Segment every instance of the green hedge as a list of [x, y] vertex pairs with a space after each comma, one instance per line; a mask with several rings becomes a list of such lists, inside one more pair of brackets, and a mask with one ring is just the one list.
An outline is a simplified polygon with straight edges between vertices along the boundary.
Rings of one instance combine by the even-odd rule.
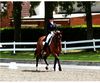
[[[62, 32], [63, 37], [62, 35], [62, 41], [74, 41], [81, 40], [85, 40], [86, 38], [87, 31], [86, 28], [59, 28], [60, 32], [61, 30]], [[23, 28], [25, 29], [21, 29], [21, 41], [31, 41], [29, 42], [37, 41], [39, 37], [45, 34], [45, 33], [44, 29], [33, 29], [29, 28], [27, 29]], [[0, 29], [1, 35], [1, 42], [9, 42], [14, 41], [14, 28], [9, 28], [3, 29], [4, 28]], [[95, 40], [96, 39], [100, 39], [100, 28], [93, 28], [93, 32]]]

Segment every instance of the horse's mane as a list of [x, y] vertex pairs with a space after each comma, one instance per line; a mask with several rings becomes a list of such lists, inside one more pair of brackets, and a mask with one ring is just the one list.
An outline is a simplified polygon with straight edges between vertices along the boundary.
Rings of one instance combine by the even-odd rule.
[[57, 35], [55, 35], [52, 40], [52, 42], [53, 42], [55, 47], [57, 48], [58, 47], [59, 39], [58, 40]]

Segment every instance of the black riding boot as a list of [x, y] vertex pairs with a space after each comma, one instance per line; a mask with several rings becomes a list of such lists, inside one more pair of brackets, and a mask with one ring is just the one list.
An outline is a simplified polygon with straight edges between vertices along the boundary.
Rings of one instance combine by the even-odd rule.
[[44, 50], [48, 47], [48, 43], [45, 43], [43, 49]]

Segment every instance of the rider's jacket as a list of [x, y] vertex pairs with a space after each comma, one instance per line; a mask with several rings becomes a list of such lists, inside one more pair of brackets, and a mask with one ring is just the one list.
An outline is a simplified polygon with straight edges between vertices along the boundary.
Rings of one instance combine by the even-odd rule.
[[48, 23], [47, 30], [48, 33], [52, 32], [50, 31], [55, 31], [57, 28], [55, 23], [51, 24], [52, 23]]

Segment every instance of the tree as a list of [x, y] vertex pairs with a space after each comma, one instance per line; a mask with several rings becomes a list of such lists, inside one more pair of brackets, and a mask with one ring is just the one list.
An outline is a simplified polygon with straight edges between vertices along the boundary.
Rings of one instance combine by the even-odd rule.
[[65, 14], [65, 16], [70, 15], [68, 14], [72, 14], [73, 10], [74, 10], [73, 5], [76, 3], [72, 1], [73, 2], [61, 2], [57, 3], [61, 6], [61, 10], [63, 10]]
[[[78, 2], [78, 7], [82, 7], [85, 11], [86, 15], [86, 19], [87, 31], [87, 39], [93, 39], [93, 35], [92, 22], [91, 8], [91, 6], [92, 6], [94, 2], [87, 1], [83, 2]], [[65, 10], [66, 14], [65, 12], [66, 16], [69, 14], [73, 13], [74, 7], [73, 9], [73, 4], [76, 2], [59, 2], [60, 6], [62, 6], [63, 10]]]
[[[7, 15], [7, 2], [3, 2], [5, 1], [1, 2], [0, 3], [0, 17]], [[2, 6], [3, 6], [3, 7], [2, 8]]]
[[86, 15], [86, 19], [87, 31], [87, 39], [90, 40], [88, 39], [93, 39], [93, 34], [92, 21], [91, 8], [91, 6], [94, 5], [92, 4], [96, 2], [85, 1], [87, 2], [78, 2], [78, 7], [82, 7], [85, 11]]
[[[2, 17], [6, 16], [7, 14], [7, 2], [3, 2], [5, 1], [1, 2], [0, 3], [0, 26], [2, 29]], [[0, 32], [0, 43], [1, 41], [1, 30]], [[2, 6], [1, 7], [1, 5], [2, 5]]]
[[92, 21], [91, 8], [91, 2], [84, 2], [83, 4], [85, 8], [86, 15], [86, 19], [87, 29], [87, 39], [93, 39], [93, 34]]
[[14, 35], [14, 40], [18, 42], [19, 41], [21, 41], [21, 9], [22, 11], [21, 3], [23, 2], [13, 2], [13, 12], [14, 24], [15, 28]]
[[[18, 42], [21, 41], [21, 15], [22, 5], [21, 7], [22, 2], [13, 2], [13, 12], [14, 24], [15, 28], [14, 33], [14, 40]], [[33, 14], [32, 9], [36, 7], [35, 6], [39, 4], [40, 3], [35, 3], [35, 4], [31, 2], [30, 1], [31, 4], [30, 15]]]
[[5, 17], [7, 14], [7, 2], [3, 2], [5, 1], [1, 2], [0, 3], [0, 27], [2, 27], [2, 17]]
[[29, 12], [30, 12], [30, 16], [35, 15], [35, 10], [34, 9], [41, 3], [39, 2], [30, 2], [31, 6]]

